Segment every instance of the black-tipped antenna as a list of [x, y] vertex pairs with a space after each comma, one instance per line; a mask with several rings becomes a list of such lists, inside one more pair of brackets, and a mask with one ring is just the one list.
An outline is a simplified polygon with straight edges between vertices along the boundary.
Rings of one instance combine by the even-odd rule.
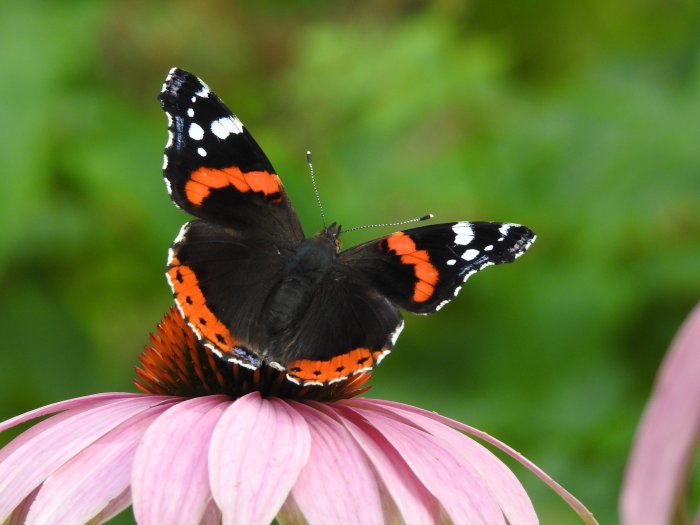
[[431, 219], [435, 216], [430, 213], [420, 217], [401, 221], [389, 223], [382, 223], [360, 226], [342, 230], [343, 233], [364, 229], [377, 227], [381, 227], [398, 226], [416, 222], [420, 222]]
[[326, 223], [324, 211], [316, 184], [312, 163], [312, 157], [311, 152], [307, 150], [306, 154], [307, 162], [309, 167], [313, 188], [317, 202], [321, 214], [324, 230], [326, 226]]

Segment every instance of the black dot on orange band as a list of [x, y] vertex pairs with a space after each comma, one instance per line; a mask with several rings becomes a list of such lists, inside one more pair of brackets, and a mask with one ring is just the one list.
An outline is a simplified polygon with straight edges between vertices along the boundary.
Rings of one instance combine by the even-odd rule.
[[199, 319], [200, 324], [205, 325], [207, 324], [206, 319], [205, 319], [201, 317]]
[[226, 340], [225, 341], [225, 337], [221, 334], [215, 334], [215, 336], [218, 342], [224, 344]]
[[337, 368], [336, 367], [336, 372], [342, 372], [345, 368], [345, 366], [341, 366]]
[[184, 279], [179, 269], [178, 271], [177, 269], [176, 274], [176, 279], [179, 283], [183, 283]]
[[191, 297], [190, 296], [186, 296], [185, 300], [187, 303], [188, 304], [193, 304], [193, 301]]

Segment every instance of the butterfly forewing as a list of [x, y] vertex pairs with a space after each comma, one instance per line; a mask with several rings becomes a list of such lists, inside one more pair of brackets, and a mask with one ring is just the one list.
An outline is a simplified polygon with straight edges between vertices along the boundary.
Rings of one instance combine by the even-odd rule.
[[173, 68], [166, 79], [159, 98], [168, 119], [168, 139], [164, 155], [163, 173], [172, 199], [178, 206], [194, 216], [222, 225], [245, 230], [248, 236], [258, 235], [299, 241], [303, 239], [302, 229], [280, 180], [270, 162], [243, 124], [199, 78], [181, 69]]
[[487, 266], [512, 262], [529, 248], [535, 238], [534, 233], [526, 227], [514, 224], [493, 222], [457, 222], [429, 226], [401, 231], [350, 249], [340, 254], [339, 263], [365, 280], [394, 303], [410, 312], [423, 314], [435, 312], [455, 297], [468, 277]]

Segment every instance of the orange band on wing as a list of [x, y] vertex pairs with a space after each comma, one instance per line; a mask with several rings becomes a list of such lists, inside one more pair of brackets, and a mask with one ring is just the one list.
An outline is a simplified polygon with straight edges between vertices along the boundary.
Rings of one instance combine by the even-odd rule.
[[175, 295], [175, 299], [183, 314], [190, 324], [194, 325], [200, 336], [213, 344], [223, 352], [230, 352], [234, 346], [240, 345], [233, 337], [226, 326], [214, 315], [207, 305], [196, 276], [190, 267], [184, 265], [180, 265], [177, 259], [173, 258], [170, 262], [171, 266], [167, 269], [167, 274]]
[[414, 270], [417, 281], [414, 287], [413, 301], [418, 302], [423, 302], [428, 300], [434, 294], [434, 286], [438, 282], [439, 272], [435, 266], [430, 262], [429, 254], [427, 250], [417, 250], [415, 243], [409, 236], [402, 232], [398, 232], [389, 236], [386, 240], [388, 249], [392, 251], [401, 258], [402, 264], [409, 264], [414, 266]]
[[325, 383], [346, 378], [358, 372], [371, 370], [384, 352], [380, 351], [373, 352], [366, 348], [357, 348], [326, 361], [300, 360], [291, 362], [287, 367], [287, 372], [289, 376], [304, 383], [311, 382]]
[[263, 171], [244, 172], [236, 167], [231, 167], [218, 169], [203, 167], [191, 173], [190, 178], [185, 185], [185, 194], [188, 201], [194, 205], [199, 206], [210, 194], [212, 190], [232, 186], [242, 193], [250, 191], [261, 193], [274, 202], [281, 202], [281, 181], [276, 174]]

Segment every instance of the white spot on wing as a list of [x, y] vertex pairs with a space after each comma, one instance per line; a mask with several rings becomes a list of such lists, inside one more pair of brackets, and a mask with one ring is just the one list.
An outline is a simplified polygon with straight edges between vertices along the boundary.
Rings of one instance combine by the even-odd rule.
[[438, 311], [442, 309], [446, 304], [450, 302], [449, 298], [448, 300], [444, 300], [438, 304], [435, 310], [436, 311]]
[[172, 146], [173, 140], [173, 131], [172, 133], [173, 120], [172, 115], [168, 112], [166, 112], [166, 116], [168, 121], [168, 139], [166, 144], [166, 148], [170, 148]]
[[188, 108], [187, 111], [187, 115], [190, 117], [194, 117], [194, 109], [192, 108]]
[[207, 84], [202, 81], [201, 79], [197, 78], [201, 85], [200, 89], [194, 94], [199, 97], [204, 98], [208, 97], [210, 90]]
[[528, 250], [530, 246], [534, 243], [538, 236], [534, 235], [533, 236], [524, 246], [523, 246], [521, 250], [516, 253], [515, 256], [516, 259], [520, 257], [523, 253]]
[[455, 234], [454, 244], [465, 246], [471, 243], [474, 237], [473, 231], [469, 223], [465, 222], [459, 222], [452, 226], [452, 229]]
[[192, 222], [187, 222], [189, 223], [184, 224], [180, 230], [173, 244], [173, 245], [178, 244], [182, 242], [190, 227], [191, 223]]
[[175, 67], [174, 67], [170, 69], [168, 74], [162, 86], [161, 92], [164, 92], [167, 88], [167, 84], [169, 83], [177, 68]]
[[466, 261], [470, 261], [477, 257], [480, 253], [479, 250], [473, 249], [468, 249], [463, 253], [461, 258], [465, 260]]
[[164, 170], [167, 168], [168, 164], [168, 158], [166, 154], [164, 154], [163, 157], [163, 161], [162, 170]]
[[515, 226], [517, 226], [511, 223], [503, 223], [499, 228], [499, 232], [501, 233], [501, 237], [497, 240], [499, 241], [503, 241], [504, 239], [508, 234], [511, 227]]
[[456, 264], [456, 260], [454, 259], [449, 259], [451, 260], [447, 260], [446, 263], [448, 266], [452, 266]]
[[499, 228], [499, 232], [503, 235], [507, 235], [508, 231], [514, 226], [512, 223], [505, 223]]
[[374, 364], [375, 366], [379, 364], [390, 352], [390, 350], [384, 350], [376, 359], [375, 363]]
[[199, 147], [197, 150], [197, 152], [201, 157], [205, 157], [207, 154], [206, 150], [203, 148]]
[[222, 140], [226, 139], [231, 134], [239, 134], [243, 132], [243, 127], [241, 122], [234, 116], [226, 116], [212, 122], [211, 127], [212, 133]]
[[392, 333], [390, 337], [390, 342], [392, 348], [395, 344], [398, 338], [404, 327], [404, 321], [402, 320], [401, 322], [395, 329]]
[[301, 384], [301, 381], [293, 376], [289, 374], [286, 374], [286, 379], [293, 383], [299, 385]]
[[191, 138], [195, 140], [200, 140], [202, 139], [204, 135], [204, 131], [202, 127], [198, 124], [196, 123], [192, 123], [189, 128], [188, 133]]

